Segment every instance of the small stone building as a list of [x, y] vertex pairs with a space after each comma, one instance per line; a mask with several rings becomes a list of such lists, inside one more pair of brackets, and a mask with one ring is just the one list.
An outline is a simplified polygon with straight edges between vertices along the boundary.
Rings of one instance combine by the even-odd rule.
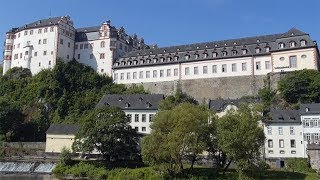
[[48, 153], [61, 153], [62, 149], [65, 148], [72, 150], [72, 145], [75, 139], [75, 136], [81, 126], [72, 124], [65, 125], [61, 124], [59, 125], [51, 125], [47, 131], [46, 134], [46, 143], [45, 152]]

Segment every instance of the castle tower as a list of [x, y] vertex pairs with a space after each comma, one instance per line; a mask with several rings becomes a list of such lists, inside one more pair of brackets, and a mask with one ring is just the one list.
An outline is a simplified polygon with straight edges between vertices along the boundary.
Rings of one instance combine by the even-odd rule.
[[3, 76], [11, 67], [12, 52], [13, 48], [13, 43], [15, 36], [13, 33], [9, 32], [6, 34], [5, 47], [4, 55], [3, 72]]

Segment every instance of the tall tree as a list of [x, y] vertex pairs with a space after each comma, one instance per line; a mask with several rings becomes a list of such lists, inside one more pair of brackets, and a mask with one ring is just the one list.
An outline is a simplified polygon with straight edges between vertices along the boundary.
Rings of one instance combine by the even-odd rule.
[[139, 157], [138, 145], [139, 137], [136, 132], [129, 124], [129, 120], [126, 116], [124, 112], [119, 108], [115, 108], [103, 107], [104, 108], [97, 109], [88, 114], [82, 121], [80, 132], [76, 135], [76, 141], [74, 145], [74, 150], [82, 152], [89, 153], [96, 150], [102, 154], [104, 158], [107, 162], [113, 162], [118, 160], [124, 158], [134, 159]]
[[278, 88], [280, 92], [280, 93], [283, 97], [288, 103], [299, 103], [297, 102], [303, 103], [320, 102], [320, 74], [318, 71], [314, 70], [308, 70], [304, 69], [306, 70], [295, 71], [289, 74], [278, 82]]
[[258, 123], [261, 118], [260, 114], [249, 106], [244, 104], [243, 103], [237, 111], [233, 110], [228, 111], [226, 115], [220, 118], [217, 124], [217, 136], [219, 148], [224, 152], [225, 152], [229, 160], [229, 165], [233, 160], [237, 165], [237, 167], [240, 173], [241, 172], [249, 167], [249, 166], [258, 156], [260, 152], [260, 148], [263, 144], [265, 138], [263, 130]]
[[208, 149], [207, 146], [207, 140], [210, 136], [208, 121], [211, 114], [207, 107], [184, 103], [170, 110], [161, 111], [155, 116], [152, 126], [151, 124], [152, 131], [150, 135], [143, 138], [142, 145], [142, 153], [144, 162], [153, 165], [163, 165], [171, 173], [180, 173], [183, 169], [182, 159], [189, 159], [191, 162], [191, 170], [195, 161], [196, 161], [199, 154]]
[[183, 92], [182, 91], [180, 87], [179, 85], [174, 95], [167, 96], [163, 101], [162, 100], [159, 106], [160, 110], [170, 110], [174, 108], [174, 107], [179, 105], [180, 104], [184, 103], [188, 103], [197, 105], [198, 104], [197, 100], [196, 100], [192, 97]]

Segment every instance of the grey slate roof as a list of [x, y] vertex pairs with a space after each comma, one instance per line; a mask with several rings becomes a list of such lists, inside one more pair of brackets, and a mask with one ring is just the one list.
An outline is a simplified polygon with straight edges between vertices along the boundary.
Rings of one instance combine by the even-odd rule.
[[96, 108], [99, 108], [105, 106], [115, 107], [119, 107], [124, 110], [158, 110], [160, 101], [164, 100], [164, 95], [162, 94], [134, 94], [130, 95], [112, 94], [106, 94], [108, 95], [104, 95], [96, 106]]
[[320, 114], [320, 103], [311, 103], [309, 104], [302, 104], [301, 103], [300, 108], [299, 110], [301, 115], [305, 115]]
[[320, 145], [318, 144], [313, 143], [311, 144], [307, 144], [307, 150], [320, 150]]
[[29, 24], [27, 24], [21, 27], [16, 28], [12, 28], [9, 32], [15, 32], [13, 33], [20, 31], [28, 29], [30, 29], [38, 27], [43, 27], [50, 26], [58, 24], [58, 22], [65, 16], [58, 16], [60, 17], [55, 17], [51, 18], [43, 19], [33, 22]]
[[[115, 61], [113, 68], [129, 68], [135, 66], [150, 66], [179, 63], [194, 61], [211, 60], [235, 57], [262, 56], [261, 55], [271, 54], [271, 52], [311, 47], [317, 47], [308, 34], [297, 29], [293, 28], [287, 32], [279, 34], [267, 35], [234, 39], [201, 43], [189, 44], [185, 45], [156, 48], [147, 49], [136, 51], [132, 51]], [[305, 39], [307, 45], [303, 47], [300, 46], [300, 41]], [[279, 43], [285, 43], [285, 48], [279, 50]], [[296, 47], [290, 47], [289, 43], [293, 41], [296, 43]], [[256, 53], [255, 48], [261, 49], [260, 53]], [[270, 52], [266, 52], [266, 47], [270, 47]], [[248, 52], [245, 54], [241, 53], [244, 49]], [[227, 56], [223, 56], [223, 52], [227, 52]], [[217, 57], [213, 57], [213, 53], [217, 53]], [[188, 55], [188, 59], [184, 58]]]
[[75, 124], [51, 124], [49, 128], [46, 133], [46, 134], [50, 134], [67, 135], [75, 135], [78, 131], [80, 128], [80, 126]]
[[260, 101], [257, 99], [217, 99], [213, 100], [209, 100], [209, 109], [213, 110], [217, 112], [221, 112], [222, 111], [229, 105], [233, 105], [237, 107], [242, 103], [257, 103]]
[[272, 119], [273, 120], [267, 121], [270, 123], [301, 123], [299, 112], [299, 110], [294, 110], [284, 109], [286, 110], [278, 109], [271, 109], [270, 111]]

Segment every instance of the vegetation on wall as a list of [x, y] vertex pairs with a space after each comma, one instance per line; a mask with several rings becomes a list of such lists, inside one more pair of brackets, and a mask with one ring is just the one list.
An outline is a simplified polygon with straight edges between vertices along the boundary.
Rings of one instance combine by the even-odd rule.
[[[142, 86], [133, 86], [128, 88], [123, 85], [113, 83], [111, 78], [106, 76], [100, 75], [91, 68], [75, 61], [64, 63], [60, 60], [57, 60], [57, 63], [53, 69], [45, 69], [32, 77], [30, 70], [16, 67], [9, 70], [4, 76], [0, 77], [0, 108], [3, 114], [0, 119], [0, 123], [5, 124], [4, 129], [0, 129], [0, 134], [5, 135], [7, 141], [44, 141], [45, 137], [45, 132], [51, 123], [77, 123], [80, 118], [93, 110], [96, 104], [104, 94], [113, 94], [117, 93], [121, 94], [142, 93], [146, 93]], [[11, 113], [13, 111], [16, 113]]]

